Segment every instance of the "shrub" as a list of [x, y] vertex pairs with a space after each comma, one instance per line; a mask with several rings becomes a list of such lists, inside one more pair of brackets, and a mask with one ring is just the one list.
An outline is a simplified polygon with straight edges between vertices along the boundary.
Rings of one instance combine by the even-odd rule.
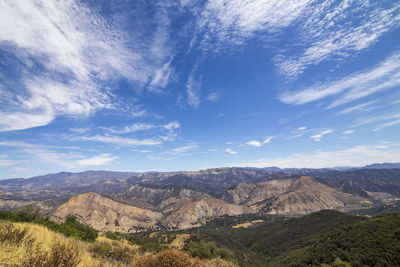
[[106, 258], [126, 263], [128, 263], [133, 260], [136, 254], [136, 249], [129, 245], [125, 243], [117, 241], [107, 242], [102, 241], [104, 242], [97, 242], [93, 244], [90, 250], [94, 256]]
[[75, 243], [70, 243], [54, 242], [49, 251], [43, 250], [43, 248], [36, 244], [29, 249], [24, 258], [22, 264], [27, 267], [44, 267], [49, 266], [66, 267], [70, 267], [77, 266], [81, 262], [82, 258], [79, 248]]
[[235, 259], [234, 254], [231, 250], [227, 249], [228, 248], [219, 247], [213, 242], [208, 242], [202, 241], [198, 242], [192, 241], [185, 246], [184, 249], [186, 251], [192, 256], [194, 257], [198, 257], [202, 259], [208, 259], [217, 258], [219, 257], [223, 259], [230, 260]]
[[59, 242], [55, 242], [57, 243], [54, 243], [49, 254], [49, 265], [47, 266], [66, 266], [64, 267], [74, 266], [78, 265], [82, 258], [80, 254], [80, 251], [78, 246], [73, 242], [68, 244]]
[[0, 211], [0, 219], [13, 221], [18, 222], [31, 222], [39, 219], [43, 217], [42, 216], [41, 211], [39, 207], [34, 207], [33, 205], [29, 205], [19, 209], [11, 211]]
[[0, 225], [0, 242], [5, 242], [17, 244], [24, 242], [28, 244], [33, 244], [34, 240], [31, 236], [26, 228], [22, 228], [22, 229], [17, 227], [13, 224], [9, 222], [1, 222]]
[[196, 267], [205, 266], [202, 260], [192, 258], [189, 254], [170, 249], [160, 252], [156, 255], [147, 255], [143, 256], [133, 263], [133, 266], [138, 267]]
[[114, 240], [121, 240], [122, 238], [120, 234], [115, 232], [113, 232], [107, 231], [109, 232], [105, 232], [104, 236], [109, 239]]

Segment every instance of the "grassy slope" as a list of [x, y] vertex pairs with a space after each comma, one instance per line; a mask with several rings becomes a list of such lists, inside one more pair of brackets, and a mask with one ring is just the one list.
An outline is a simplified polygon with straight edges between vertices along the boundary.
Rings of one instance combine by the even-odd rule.
[[72, 238], [56, 232], [51, 231], [47, 227], [33, 223], [22, 222], [15, 222], [0, 220], [0, 265], [11, 266], [66, 266], [70, 267], [77, 266], [87, 267], [96, 266], [178, 266], [191, 266], [206, 267], [221, 266], [232, 267], [236, 265], [219, 259], [207, 260], [203, 260], [192, 258], [187, 253], [166, 249], [159, 253], [149, 252], [142, 252], [139, 246], [129, 244], [128, 240], [111, 240], [101, 236], [92, 242], [87, 242]]

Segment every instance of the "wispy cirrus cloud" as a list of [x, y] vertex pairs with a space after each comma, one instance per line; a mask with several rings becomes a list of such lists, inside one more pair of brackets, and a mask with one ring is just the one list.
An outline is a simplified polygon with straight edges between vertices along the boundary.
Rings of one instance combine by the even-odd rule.
[[374, 128], [374, 131], [379, 131], [385, 128], [397, 125], [400, 125], [400, 119], [395, 119], [393, 120], [392, 120], [388, 122], [381, 124]]
[[356, 131], [352, 130], [346, 130], [341, 133], [345, 135], [347, 135], [352, 134]]
[[0, 2], [0, 51], [9, 53], [11, 63], [20, 75], [15, 77], [18, 81], [13, 80], [11, 89], [7, 76], [2, 76], [2, 91], [7, 93], [6, 105], [0, 108], [0, 131], [20, 130], [49, 124], [57, 115], [88, 116], [101, 109], [112, 107], [114, 100], [109, 88], [104, 86], [104, 82], [122, 77], [141, 87], [148, 83], [154, 87], [166, 86], [172, 73], [168, 45], [168, 36], [156, 34], [151, 45], [136, 41], [134, 35], [128, 35], [114, 24], [110, 23], [93, 9], [80, 2], [72, 0], [54, 2], [41, 0], [27, 2], [5, 1]]
[[321, 141], [322, 137], [333, 132], [333, 130], [331, 129], [327, 129], [325, 130], [324, 130], [321, 132], [310, 137], [312, 139], [317, 142]]
[[0, 167], [10, 166], [18, 164], [17, 163], [17, 161], [11, 160], [8, 159], [8, 155], [4, 154], [0, 154]]
[[77, 169], [83, 166], [96, 166], [105, 165], [119, 158], [108, 153], [104, 153], [96, 155], [89, 157], [76, 152], [72, 153], [70, 152], [66, 153], [38, 147], [36, 148], [25, 148], [21, 149], [20, 153], [30, 155], [30, 157], [34, 156], [34, 161], [36, 161], [48, 164], [51, 163], [64, 168], [71, 169]]
[[283, 55], [277, 58], [277, 63], [283, 73], [287, 75], [295, 77], [303, 72], [307, 68], [312, 65], [316, 65], [333, 57], [337, 59], [348, 57], [367, 48], [376, 43], [379, 38], [384, 34], [398, 27], [400, 19], [400, 4], [395, 2], [389, 7], [381, 5], [377, 3], [354, 1], [331, 1], [311, 1], [308, 9], [303, 13], [301, 26], [298, 30], [301, 34], [297, 43], [301, 42], [305, 47], [303, 51], [297, 55], [287, 57]]
[[263, 144], [267, 144], [271, 142], [274, 137], [272, 136], [270, 136], [266, 138], [263, 142]]
[[288, 26], [299, 17], [308, 5], [308, 1], [295, 1], [291, 0], [285, 1], [276, 0], [268, 1], [240, 1], [218, 0], [211, 0], [205, 5], [198, 18], [198, 25], [201, 31], [205, 31], [206, 33], [201, 45], [205, 49], [217, 50], [224, 45], [241, 45], [249, 39], [254, 37], [256, 33], [264, 32], [269, 33], [277, 31]]
[[[400, 120], [400, 112], [396, 111], [398, 112], [389, 113], [385, 113], [380, 115], [367, 117], [367, 116], [359, 118], [350, 126], [353, 127], [357, 127], [365, 125], [377, 123], [381, 123], [382, 128], [381, 129], [394, 125], [398, 124], [396, 123], [392, 123]], [[378, 129], [381, 127], [377, 126], [378, 127], [374, 129]]]
[[375, 107], [370, 107], [378, 101], [371, 101], [364, 103], [353, 106], [342, 110], [337, 113], [339, 115], [347, 114], [355, 112], [360, 112], [369, 111], [375, 109]]
[[172, 149], [169, 153], [171, 154], [187, 152], [193, 150], [198, 149], [198, 147], [199, 147], [197, 143], [190, 143], [190, 144], [183, 146]]
[[329, 97], [335, 96], [340, 94], [340, 96], [329, 105], [328, 108], [332, 108], [344, 104], [360, 99], [380, 91], [392, 89], [396, 86], [400, 85], [400, 53], [395, 53], [374, 68], [357, 73], [349, 75], [339, 80], [316, 85], [296, 92], [286, 92], [280, 95], [279, 98], [282, 102], [289, 104], [300, 105], [320, 100]]
[[362, 166], [377, 162], [377, 159], [380, 163], [387, 162], [397, 162], [400, 157], [400, 144], [398, 143], [389, 142], [388, 144], [366, 145], [354, 146], [349, 148], [334, 150], [322, 151], [324, 150], [319, 150], [309, 153], [305, 153], [293, 154], [286, 157], [274, 158], [269, 158], [233, 164], [234, 166], [253, 167], [265, 167], [276, 166], [282, 168], [321, 168], [343, 166]]
[[151, 146], [158, 145], [162, 144], [162, 140], [158, 138], [150, 139], [139, 139], [127, 137], [123, 137], [115, 135], [95, 135], [91, 136], [81, 136], [69, 137], [69, 140], [74, 141], [85, 141], [100, 142], [105, 143], [114, 144], [118, 146]]
[[195, 75], [195, 71], [192, 71], [192, 72], [189, 76], [188, 80], [186, 84], [187, 102], [188, 105], [194, 108], [198, 108], [201, 102], [201, 86], [202, 84], [201, 77], [196, 77]]

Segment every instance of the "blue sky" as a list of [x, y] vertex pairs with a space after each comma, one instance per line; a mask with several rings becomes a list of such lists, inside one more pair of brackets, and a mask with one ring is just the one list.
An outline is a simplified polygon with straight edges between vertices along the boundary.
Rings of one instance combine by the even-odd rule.
[[375, 162], [399, 162], [400, 156], [400, 1], [309, 1], [301, 0], [239, 1], [218, 0], [202, 1], [91, 1], [3, 0], [0, 7], [0, 178], [24, 177], [60, 171], [80, 171], [90, 169], [145, 171], [199, 170], [203, 168], [229, 166], [277, 167], [308, 167], [359, 166]]

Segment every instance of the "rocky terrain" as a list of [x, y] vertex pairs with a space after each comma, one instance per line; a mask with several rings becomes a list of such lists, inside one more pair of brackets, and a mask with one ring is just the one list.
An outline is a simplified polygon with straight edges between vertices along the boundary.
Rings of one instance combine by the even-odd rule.
[[2, 209], [10, 209], [33, 203], [41, 207], [44, 212], [56, 221], [62, 220], [68, 215], [76, 215], [80, 221], [101, 231], [134, 232], [161, 228], [172, 229], [184, 229], [202, 225], [206, 219], [228, 215], [254, 214], [301, 215], [325, 209], [332, 209], [344, 211], [360, 210], [400, 200], [400, 170], [384, 164], [384, 168], [371, 169], [367, 168], [339, 170], [335, 169], [287, 169], [283, 170], [276, 168], [257, 169], [251, 168], [219, 168], [202, 170], [197, 172], [142, 173], [143, 174], [98, 171], [89, 171], [81, 173], [60, 173], [25, 179], [0, 180], [0, 204]]

